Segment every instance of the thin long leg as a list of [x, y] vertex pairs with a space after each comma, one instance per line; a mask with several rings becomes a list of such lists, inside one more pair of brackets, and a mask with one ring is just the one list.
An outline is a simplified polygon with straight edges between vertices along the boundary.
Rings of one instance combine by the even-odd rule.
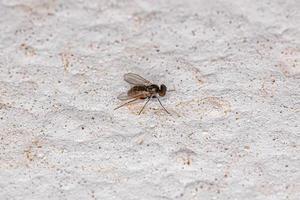
[[114, 110], [118, 109], [128, 104], [137, 100], [139, 99], [137, 98], [135, 99], [134, 99], [123, 104], [115, 108]]
[[160, 104], [167, 113], [171, 115], [167, 110], [162, 104], [158, 97], [157, 98], [157, 99]]
[[149, 101], [151, 100], [152, 96], [148, 98], [148, 99], [138, 114], [139, 116], [143, 110], [146, 106]]

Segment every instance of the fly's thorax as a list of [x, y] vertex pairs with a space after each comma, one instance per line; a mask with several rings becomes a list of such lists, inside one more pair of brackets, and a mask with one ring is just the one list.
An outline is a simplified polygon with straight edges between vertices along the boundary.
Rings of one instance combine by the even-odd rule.
[[153, 84], [148, 86], [147, 87], [147, 91], [152, 94], [155, 94], [159, 92], [159, 87], [157, 85]]

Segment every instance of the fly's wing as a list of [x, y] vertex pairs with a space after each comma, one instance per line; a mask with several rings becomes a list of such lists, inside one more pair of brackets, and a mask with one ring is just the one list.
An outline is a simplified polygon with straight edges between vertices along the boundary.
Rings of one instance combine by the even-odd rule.
[[124, 92], [120, 94], [120, 96], [119, 94], [117, 98], [120, 100], [127, 100], [132, 99], [135, 97], [128, 96], [127, 92]]
[[128, 73], [124, 75], [124, 80], [129, 83], [135, 85], [150, 85], [151, 83], [151, 82], [136, 74], [132, 73]]

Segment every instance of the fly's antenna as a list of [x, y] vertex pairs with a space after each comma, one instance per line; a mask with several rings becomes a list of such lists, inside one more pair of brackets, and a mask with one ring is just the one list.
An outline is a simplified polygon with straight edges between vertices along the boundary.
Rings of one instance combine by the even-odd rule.
[[172, 92], [176, 91], [175, 84], [173, 88], [175, 89], [168, 90], [168, 92]]

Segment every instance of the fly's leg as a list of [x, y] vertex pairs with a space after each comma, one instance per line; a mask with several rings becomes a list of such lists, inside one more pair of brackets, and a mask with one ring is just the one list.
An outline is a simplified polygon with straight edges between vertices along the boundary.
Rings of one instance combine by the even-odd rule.
[[139, 99], [137, 98], [135, 99], [134, 99], [123, 104], [115, 108], [114, 110], [116, 110], [124, 106], [137, 100]]
[[149, 101], [151, 100], [152, 96], [148, 98], [148, 99], [138, 114], [139, 116], [141, 113], [144, 109]]
[[157, 99], [160, 104], [167, 113], [171, 115], [167, 110], [162, 104], [158, 97], [157, 98]]

